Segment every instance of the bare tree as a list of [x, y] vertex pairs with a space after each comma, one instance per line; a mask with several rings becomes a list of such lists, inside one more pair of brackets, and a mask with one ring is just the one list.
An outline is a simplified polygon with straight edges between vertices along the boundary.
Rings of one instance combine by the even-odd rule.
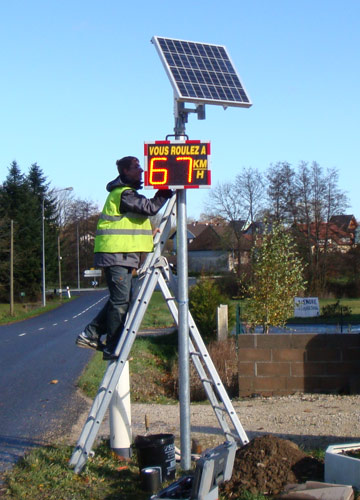
[[296, 221], [297, 217], [298, 203], [298, 192], [295, 180], [295, 171], [288, 162], [279, 162], [274, 165], [271, 165], [267, 172], [268, 188], [267, 192], [269, 201], [269, 213], [272, 219], [278, 222], [285, 222]]
[[252, 223], [254, 222], [263, 208], [264, 200], [264, 193], [265, 187], [262, 175], [257, 169], [248, 167], [249, 168], [244, 167], [241, 172], [237, 175], [235, 180], [239, 199], [240, 199], [246, 214], [246, 218], [247, 222]]
[[91, 201], [79, 199], [72, 199], [66, 208], [66, 224], [63, 230], [62, 245], [62, 252], [64, 280], [68, 283], [76, 283], [77, 270], [79, 265], [81, 277], [83, 275], [83, 271], [93, 266], [93, 252], [96, 227], [100, 211], [98, 205]]
[[205, 205], [205, 209], [208, 218], [220, 220], [222, 219], [228, 223], [228, 230], [224, 237], [224, 245], [234, 247], [233, 250], [237, 257], [237, 271], [240, 275], [241, 254], [243, 250], [243, 245], [244, 239], [243, 232], [247, 225], [254, 221], [262, 206], [264, 185], [261, 175], [258, 170], [244, 167], [236, 177], [233, 183], [228, 182], [219, 184], [210, 192], [208, 200]]
[[298, 168], [297, 179], [297, 186], [299, 197], [298, 212], [299, 218], [299, 222], [303, 224], [303, 231], [306, 235], [306, 241], [309, 269], [308, 281], [311, 289], [315, 292], [321, 292], [324, 288], [326, 280], [328, 246], [329, 240], [329, 221], [333, 215], [341, 214], [348, 206], [347, 195], [338, 188], [338, 173], [336, 169], [329, 169], [324, 173], [323, 169], [317, 162], [313, 162], [310, 166], [305, 162], [301, 162]]
[[246, 218], [246, 209], [241, 199], [239, 199], [237, 185], [234, 181], [234, 183], [227, 182], [217, 184], [217, 186], [210, 191], [208, 199], [205, 203], [205, 211], [209, 216], [214, 217], [222, 216], [227, 221], [237, 221]]

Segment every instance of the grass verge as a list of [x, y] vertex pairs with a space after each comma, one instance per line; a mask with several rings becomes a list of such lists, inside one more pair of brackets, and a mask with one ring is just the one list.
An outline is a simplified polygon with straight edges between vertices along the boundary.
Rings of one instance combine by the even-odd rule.
[[[0, 496], [5, 500], [125, 500], [149, 500], [150, 493], [142, 491], [138, 466], [136, 460], [121, 461], [117, 455], [109, 449], [109, 441], [103, 441], [96, 447], [94, 457], [88, 460], [85, 467], [80, 475], [76, 474], [67, 465], [73, 449], [69, 446], [49, 446], [33, 450], [22, 458], [11, 472], [6, 473], [4, 477], [5, 481], [3, 486], [0, 485]], [[264, 495], [247, 493], [234, 497], [233, 500], [266, 500]], [[220, 495], [219, 500], [227, 500], [225, 496]], [[177, 476], [182, 477], [183, 473], [179, 471]]]
[[67, 465], [73, 449], [69, 446], [48, 446], [31, 451], [22, 458], [11, 472], [6, 473], [4, 486], [0, 488], [0, 496], [5, 499], [28, 500], [105, 500], [144, 500], [149, 498], [149, 494], [141, 490], [139, 471], [135, 461], [127, 462], [121, 462], [115, 453], [110, 450], [108, 442], [103, 441], [96, 449], [94, 458], [89, 459], [83, 472], [79, 475], [75, 474]]
[[[130, 372], [131, 396], [132, 402], [149, 402], [162, 404], [173, 403], [171, 381], [170, 375], [172, 364], [176, 359], [177, 355], [177, 335], [174, 333], [166, 336], [138, 337], [135, 341], [131, 352], [130, 365]], [[96, 352], [79, 379], [78, 385], [88, 397], [94, 398], [96, 394], [107, 364], [102, 359], [102, 354]]]
[[48, 299], [46, 306], [44, 307], [39, 303], [14, 303], [14, 316], [10, 316], [10, 308], [9, 304], [0, 304], [0, 325], [12, 323], [34, 317], [56, 308], [67, 302], [77, 297], [73, 297], [69, 299], [64, 297], [61, 301], [59, 298], [53, 299], [50, 302]]

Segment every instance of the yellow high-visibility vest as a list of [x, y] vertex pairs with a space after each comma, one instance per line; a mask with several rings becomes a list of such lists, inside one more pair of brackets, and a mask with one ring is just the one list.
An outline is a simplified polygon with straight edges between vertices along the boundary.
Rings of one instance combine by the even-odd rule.
[[153, 249], [153, 240], [151, 224], [148, 216], [137, 214], [132, 212], [120, 213], [120, 202], [122, 193], [127, 189], [133, 189], [128, 187], [114, 188], [108, 196], [98, 222], [97, 227], [94, 252], [117, 253], [142, 252], [151, 252]]

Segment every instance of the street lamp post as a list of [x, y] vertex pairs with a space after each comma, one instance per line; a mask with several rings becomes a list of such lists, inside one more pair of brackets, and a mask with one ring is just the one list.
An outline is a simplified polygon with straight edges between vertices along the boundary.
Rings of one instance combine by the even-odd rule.
[[42, 306], [45, 307], [46, 305], [46, 287], [45, 282], [46, 284], [45, 277], [45, 232], [44, 221], [45, 217], [44, 208], [44, 196], [42, 196], [42, 201], [41, 199], [42, 205]]
[[80, 291], [80, 257], [79, 232], [79, 221], [77, 221], [77, 235], [76, 233], [77, 239], [77, 286]]
[[[59, 297], [61, 301], [62, 299], [62, 283], [61, 266], [61, 262], [62, 258], [61, 253], [61, 246], [60, 242], [61, 230], [61, 210], [60, 212], [60, 225], [57, 242], [58, 250], [58, 270], [59, 290]], [[56, 192], [63, 191], [72, 191], [74, 187], [68, 187], [58, 191]]]
[[[45, 208], [44, 204], [45, 200], [44, 194], [41, 199], [42, 224], [42, 306], [45, 307], [46, 305], [46, 288], [45, 267], [46, 262], [45, 257]], [[59, 288], [61, 288], [61, 281], [60, 248], [60, 237], [58, 237], [58, 247], [59, 269]], [[65, 191], [72, 191], [74, 187], [69, 187], [57, 190], [50, 193], [54, 194]]]

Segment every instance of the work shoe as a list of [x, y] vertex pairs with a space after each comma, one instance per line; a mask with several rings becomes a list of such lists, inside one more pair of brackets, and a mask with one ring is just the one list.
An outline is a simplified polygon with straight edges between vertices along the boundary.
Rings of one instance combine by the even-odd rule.
[[91, 338], [86, 335], [85, 332], [81, 332], [83, 333], [79, 334], [76, 340], [76, 345], [80, 347], [86, 348], [90, 348], [101, 351], [104, 349], [104, 343], [103, 345], [99, 339], [97, 339]]
[[118, 359], [118, 355], [117, 355], [110, 350], [105, 347], [103, 350], [103, 360], [108, 361], [114, 361]]

